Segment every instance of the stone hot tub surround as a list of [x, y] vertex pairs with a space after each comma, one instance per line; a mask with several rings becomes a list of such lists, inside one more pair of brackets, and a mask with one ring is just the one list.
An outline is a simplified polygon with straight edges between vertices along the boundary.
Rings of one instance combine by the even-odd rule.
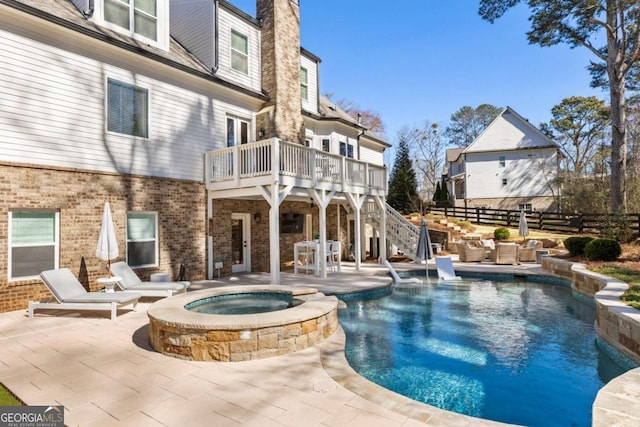
[[[290, 353], [304, 349], [320, 342], [332, 335], [338, 327], [337, 311], [339, 302], [337, 298], [319, 293], [312, 289], [303, 289], [279, 286], [233, 286], [193, 292], [154, 302], [147, 311], [150, 323], [150, 343], [155, 350], [163, 354], [182, 359], [200, 361], [244, 361], [271, 357]], [[253, 293], [258, 292], [280, 292], [289, 293], [294, 297], [306, 301], [295, 307], [283, 310], [254, 314], [232, 315], [222, 315], [199, 313], [187, 310], [185, 306], [191, 302], [219, 295]]]

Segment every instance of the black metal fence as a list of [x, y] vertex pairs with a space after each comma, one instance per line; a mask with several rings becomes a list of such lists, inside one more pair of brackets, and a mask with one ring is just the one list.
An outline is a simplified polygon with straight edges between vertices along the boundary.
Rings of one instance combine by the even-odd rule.
[[[580, 234], [585, 233], [599, 235], [604, 233], [609, 229], [615, 229], [621, 226], [628, 227], [634, 235], [638, 235], [640, 228], [640, 213], [611, 215], [603, 214], [571, 214], [531, 211], [526, 211], [527, 227], [535, 229]], [[481, 208], [447, 207], [433, 207], [430, 212], [467, 221], [472, 223], [511, 227], [518, 227], [520, 216], [520, 211], [512, 210]]]

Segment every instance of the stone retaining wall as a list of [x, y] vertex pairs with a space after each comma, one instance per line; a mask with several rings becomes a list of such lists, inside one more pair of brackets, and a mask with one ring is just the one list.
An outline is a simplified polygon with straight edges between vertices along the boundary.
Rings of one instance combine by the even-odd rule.
[[640, 311], [628, 306], [621, 301], [619, 297], [629, 287], [625, 282], [597, 273], [588, 270], [583, 264], [571, 262], [550, 257], [543, 257], [542, 268], [554, 274], [571, 280], [573, 289], [594, 299], [596, 304], [596, 332], [599, 337], [635, 362], [640, 364]]

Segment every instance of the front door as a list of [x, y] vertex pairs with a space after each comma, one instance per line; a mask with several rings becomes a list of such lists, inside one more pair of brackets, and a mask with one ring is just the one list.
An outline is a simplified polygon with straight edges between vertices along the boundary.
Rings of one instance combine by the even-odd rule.
[[231, 241], [232, 253], [232, 272], [247, 272], [251, 271], [250, 248], [250, 214], [232, 213], [232, 237]]

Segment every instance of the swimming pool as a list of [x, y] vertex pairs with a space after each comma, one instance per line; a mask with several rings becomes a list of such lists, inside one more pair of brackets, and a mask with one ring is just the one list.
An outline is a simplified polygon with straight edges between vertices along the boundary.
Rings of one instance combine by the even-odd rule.
[[340, 311], [339, 318], [347, 336], [346, 355], [351, 366], [364, 377], [389, 389], [421, 402], [459, 413], [503, 422], [533, 426], [587, 426], [591, 424], [591, 406], [598, 390], [609, 380], [625, 371], [597, 348], [594, 329], [595, 307], [573, 298], [571, 289], [567, 286], [519, 281], [491, 281], [477, 280], [454, 285], [436, 283], [406, 287], [394, 287], [393, 292], [385, 296], [346, 297], [347, 308]]

